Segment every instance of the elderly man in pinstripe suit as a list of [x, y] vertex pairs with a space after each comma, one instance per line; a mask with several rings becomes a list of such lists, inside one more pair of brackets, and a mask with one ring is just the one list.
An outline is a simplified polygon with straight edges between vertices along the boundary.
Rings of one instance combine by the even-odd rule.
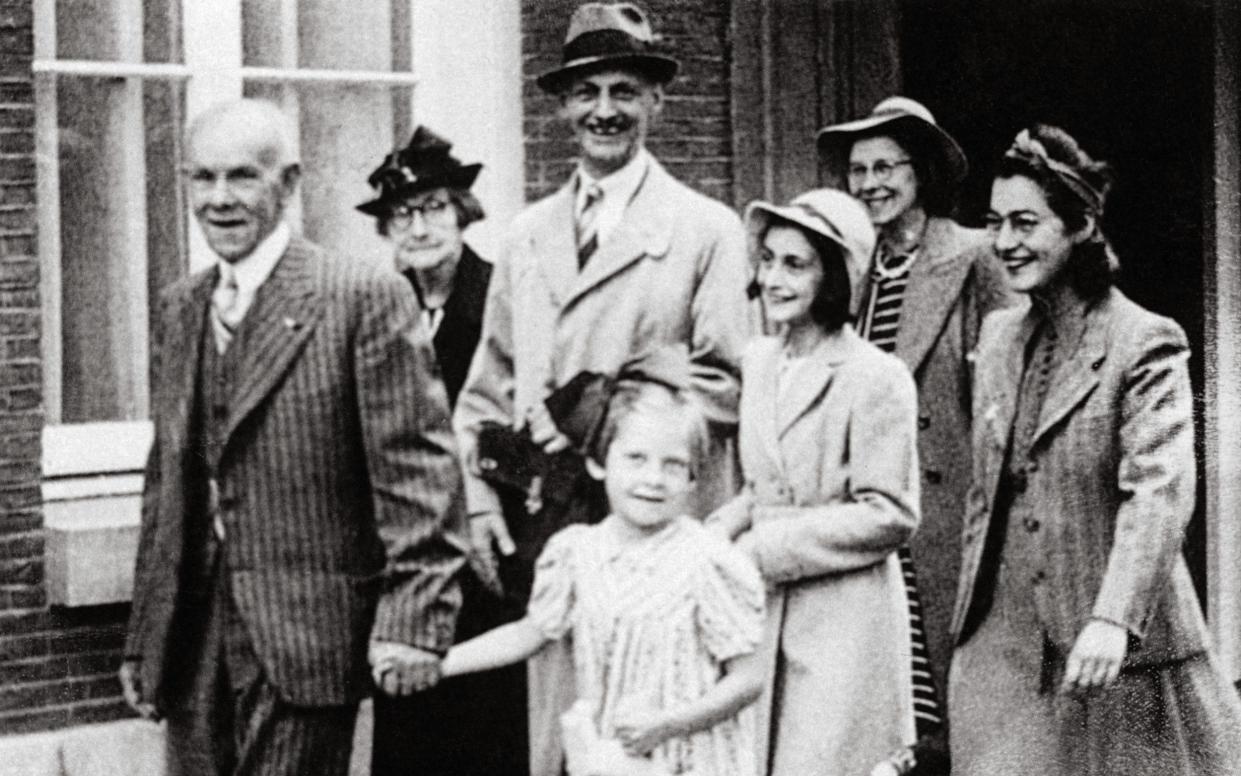
[[333, 257], [290, 233], [283, 216], [300, 174], [283, 117], [274, 104], [245, 100], [215, 106], [190, 126], [186, 173], [193, 212], [219, 261], [216, 266], [174, 284], [163, 293], [155, 331], [152, 405], [156, 434], [148, 465], [132, 613], [121, 678], [127, 698], [142, 715], [167, 718], [171, 774], [343, 774], [347, 771], [354, 713], [375, 678], [386, 692], [403, 693], [435, 683], [439, 656], [450, 645], [459, 596], [455, 576], [464, 563], [459, 475], [444, 394], [411, 288], [391, 269]]

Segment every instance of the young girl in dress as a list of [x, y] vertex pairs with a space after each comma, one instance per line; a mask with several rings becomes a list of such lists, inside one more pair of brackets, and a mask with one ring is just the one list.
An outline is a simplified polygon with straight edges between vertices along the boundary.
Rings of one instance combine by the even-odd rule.
[[572, 634], [578, 707], [587, 709], [600, 740], [614, 739], [629, 757], [648, 757], [651, 772], [700, 776], [752, 776], [756, 769], [748, 707], [761, 691], [762, 672], [752, 656], [761, 637], [764, 590], [758, 571], [743, 554], [686, 514], [706, 438], [705, 420], [685, 394], [654, 382], [620, 380], [587, 463], [591, 475], [603, 481], [611, 514], [597, 525], [572, 525], [551, 538], [540, 557], [526, 617], [453, 647], [441, 665], [445, 676], [485, 670], [527, 659], [547, 643]]

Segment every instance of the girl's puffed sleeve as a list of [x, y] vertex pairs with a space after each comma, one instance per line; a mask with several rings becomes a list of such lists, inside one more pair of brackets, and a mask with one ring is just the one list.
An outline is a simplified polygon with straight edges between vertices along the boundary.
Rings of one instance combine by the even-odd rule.
[[765, 590], [761, 576], [751, 560], [733, 546], [714, 536], [704, 538], [706, 554], [696, 586], [696, 614], [697, 626], [705, 647], [714, 659], [721, 662], [754, 652], [761, 639], [764, 614]]
[[563, 637], [570, 628], [574, 601], [573, 568], [574, 547], [580, 539], [585, 526], [575, 525], [562, 530], [549, 539], [536, 564], [532, 593], [527, 609], [527, 617], [549, 640], [557, 640]]

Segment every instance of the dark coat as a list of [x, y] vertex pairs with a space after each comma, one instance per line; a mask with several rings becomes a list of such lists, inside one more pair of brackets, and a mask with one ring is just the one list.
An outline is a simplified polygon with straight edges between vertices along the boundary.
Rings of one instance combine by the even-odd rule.
[[[352, 703], [371, 689], [366, 656], [368, 640], [381, 639], [442, 651], [450, 645], [459, 598], [456, 577], [465, 560], [459, 472], [444, 394], [433, 374], [431, 348], [419, 325], [416, 299], [398, 274], [368, 264], [331, 258], [309, 243], [295, 238], [257, 294], [233, 345], [244, 347], [217, 470], [219, 516], [226, 528], [222, 569], [265, 674], [284, 700], [308, 706]], [[174, 283], [161, 296], [153, 349], [152, 413], [156, 430], [144, 487], [142, 524], [126, 655], [140, 660], [143, 685], [158, 702], [178, 655], [169, 654], [174, 618], [187, 615], [181, 590], [187, 520], [204, 509], [187, 495], [204, 490], [190, 478], [198, 452], [189, 444], [199, 350], [217, 270], [213, 268]]]
[[[443, 307], [443, 317], [433, 338], [433, 344], [450, 407], [455, 407], [456, 401], [466, 377], [481, 334], [483, 314], [491, 275], [491, 265], [479, 257], [469, 246], [465, 245], [459, 261], [452, 291]], [[418, 289], [410, 274], [406, 274], [413, 285]]]

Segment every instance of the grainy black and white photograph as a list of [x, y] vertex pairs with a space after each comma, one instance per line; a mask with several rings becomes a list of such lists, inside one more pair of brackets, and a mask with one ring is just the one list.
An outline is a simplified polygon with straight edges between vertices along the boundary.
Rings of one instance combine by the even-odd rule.
[[1238, 776], [1241, 764], [1241, 1], [1192, 0], [0, 0], [0, 776]]

